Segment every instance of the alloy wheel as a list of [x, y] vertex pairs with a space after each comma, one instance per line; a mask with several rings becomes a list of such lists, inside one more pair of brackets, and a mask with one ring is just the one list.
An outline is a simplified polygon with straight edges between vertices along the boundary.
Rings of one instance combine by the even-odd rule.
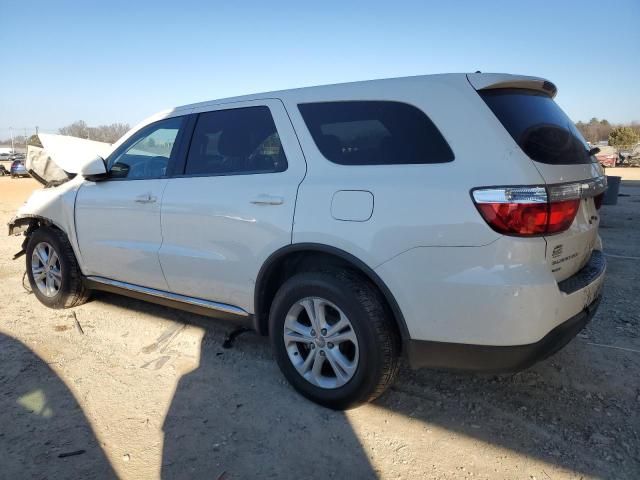
[[354, 375], [358, 366], [359, 357], [358, 340], [353, 326], [348, 318], [338, 307], [328, 300], [317, 297], [306, 297], [293, 304], [285, 318], [283, 336], [289, 359], [299, 374], [313, 385], [327, 389], [334, 389], [345, 385]]
[[40, 242], [34, 248], [31, 259], [31, 268], [33, 279], [37, 287], [42, 294], [48, 297], [53, 297], [58, 294], [62, 284], [62, 278], [60, 260], [58, 255], [54, 248], [47, 242]]

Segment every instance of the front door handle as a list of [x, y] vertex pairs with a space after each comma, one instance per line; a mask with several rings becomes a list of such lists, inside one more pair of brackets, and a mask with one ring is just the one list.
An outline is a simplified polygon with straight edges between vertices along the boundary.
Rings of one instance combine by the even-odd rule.
[[279, 196], [275, 196], [266, 194], [262, 194], [251, 200], [251, 203], [257, 205], [282, 205], [284, 202], [284, 198]]
[[135, 199], [135, 202], [145, 204], [151, 203], [155, 203], [157, 199], [157, 197], [151, 195], [151, 193], [148, 193], [137, 196]]

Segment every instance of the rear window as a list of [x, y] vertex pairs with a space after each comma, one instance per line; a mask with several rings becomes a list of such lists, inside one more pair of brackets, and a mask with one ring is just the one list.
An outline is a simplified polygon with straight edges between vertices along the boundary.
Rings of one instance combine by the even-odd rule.
[[331, 162], [344, 165], [377, 165], [442, 163], [451, 161], [455, 158], [448, 144], [431, 120], [420, 109], [404, 103], [385, 101], [344, 101], [300, 104], [299, 109], [306, 124], [320, 152]]
[[264, 106], [219, 110], [199, 114], [188, 155], [185, 174], [190, 175], [232, 175], [282, 172], [287, 169], [287, 162], [274, 121], [268, 107]]
[[520, 89], [496, 89], [480, 91], [480, 95], [505, 128], [520, 147], [532, 160], [543, 163], [556, 165], [587, 164], [592, 162], [586, 142], [571, 120], [549, 96], [541, 92], [531, 91]]

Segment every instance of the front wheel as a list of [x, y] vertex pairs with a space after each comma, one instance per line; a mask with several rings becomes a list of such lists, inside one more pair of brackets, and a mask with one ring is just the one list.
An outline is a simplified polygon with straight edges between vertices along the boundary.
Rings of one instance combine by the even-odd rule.
[[70, 308], [86, 302], [89, 293], [84, 285], [80, 269], [69, 241], [63, 233], [55, 228], [41, 227], [33, 232], [29, 239], [26, 250], [26, 261], [27, 273], [32, 291], [41, 303], [51, 308]]
[[270, 336], [276, 360], [286, 378], [301, 394], [319, 404], [335, 409], [348, 409], [377, 398], [393, 381], [398, 369], [399, 343], [397, 333], [386, 311], [381, 295], [367, 279], [350, 270], [337, 270], [330, 272], [314, 272], [297, 274], [283, 284], [274, 298], [270, 314]]

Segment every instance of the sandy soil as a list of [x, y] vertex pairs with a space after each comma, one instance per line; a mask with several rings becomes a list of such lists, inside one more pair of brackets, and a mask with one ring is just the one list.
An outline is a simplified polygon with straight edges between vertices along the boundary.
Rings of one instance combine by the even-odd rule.
[[[286, 383], [272, 360], [268, 340], [249, 333], [239, 337], [232, 349], [222, 349], [222, 341], [233, 325], [113, 295], [98, 294], [86, 305], [67, 311], [48, 310], [22, 288], [24, 259], [10, 260], [22, 241], [19, 237], [0, 237], [0, 277], [3, 292], [0, 315], [0, 478], [206, 478], [210, 479], [271, 478], [513, 478], [532, 479], [585, 478], [638, 478], [640, 467], [640, 273], [640, 186], [624, 185], [619, 205], [602, 208], [602, 230], [609, 262], [605, 298], [594, 321], [561, 352], [525, 372], [503, 376], [403, 370], [396, 385], [376, 403], [344, 413], [325, 410], [298, 396]], [[0, 178], [0, 222], [5, 224], [36, 183], [32, 180]]]
[[618, 167], [616, 168], [606, 168], [606, 175], [611, 176], [620, 176], [624, 180], [636, 181], [640, 181], [640, 168], [634, 167], [633, 168], [629, 167], [626, 168]]

